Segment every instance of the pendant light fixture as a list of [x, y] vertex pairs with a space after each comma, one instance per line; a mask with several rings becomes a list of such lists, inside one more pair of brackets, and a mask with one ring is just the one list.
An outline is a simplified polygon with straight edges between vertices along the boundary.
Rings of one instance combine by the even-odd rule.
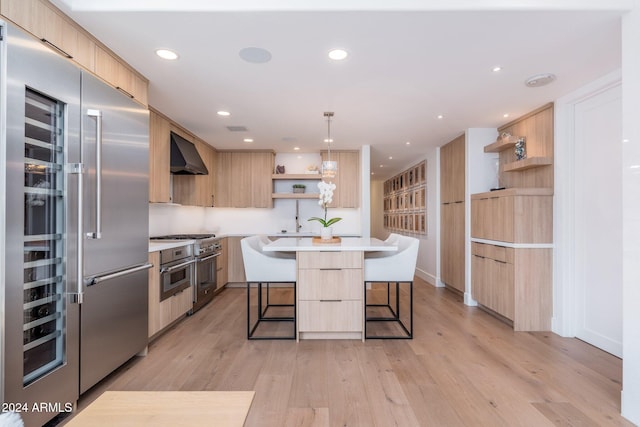
[[327, 160], [322, 162], [322, 177], [331, 179], [336, 177], [337, 171], [337, 161], [331, 161], [331, 143], [333, 142], [331, 138], [330, 129], [331, 118], [333, 117], [334, 113], [332, 112], [324, 112], [324, 115], [327, 119], [327, 130], [328, 136], [326, 140], [328, 147]]

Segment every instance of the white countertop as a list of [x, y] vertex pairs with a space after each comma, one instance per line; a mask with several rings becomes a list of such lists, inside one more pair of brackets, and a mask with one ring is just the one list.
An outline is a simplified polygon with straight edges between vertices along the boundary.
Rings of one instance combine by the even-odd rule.
[[322, 243], [314, 244], [311, 238], [281, 238], [276, 240], [271, 243], [264, 246], [262, 251], [343, 251], [397, 251], [398, 247], [393, 245], [388, 244], [376, 238], [366, 238], [344, 237], [340, 243], [330, 244], [324, 244]]
[[195, 240], [149, 240], [149, 252], [155, 252], [160, 251], [165, 249], [169, 249], [191, 244], [195, 243]]

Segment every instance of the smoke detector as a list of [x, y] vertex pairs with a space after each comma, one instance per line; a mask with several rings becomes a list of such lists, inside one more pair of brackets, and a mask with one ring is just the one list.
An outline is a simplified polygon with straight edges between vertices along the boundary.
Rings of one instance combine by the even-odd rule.
[[530, 77], [525, 80], [526, 87], [539, 87], [544, 86], [552, 82], [556, 79], [556, 75], [549, 73], [545, 73], [536, 75]]

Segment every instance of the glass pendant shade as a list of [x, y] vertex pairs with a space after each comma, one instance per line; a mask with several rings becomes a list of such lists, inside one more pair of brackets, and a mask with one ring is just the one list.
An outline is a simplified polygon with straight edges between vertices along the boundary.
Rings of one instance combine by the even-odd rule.
[[335, 178], [337, 173], [337, 162], [328, 160], [329, 161], [323, 161], [322, 164], [322, 177], [325, 178]]

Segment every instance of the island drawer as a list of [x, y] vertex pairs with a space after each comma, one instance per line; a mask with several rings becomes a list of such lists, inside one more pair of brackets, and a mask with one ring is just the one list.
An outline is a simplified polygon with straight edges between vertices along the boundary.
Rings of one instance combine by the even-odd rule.
[[347, 300], [343, 301], [299, 301], [299, 331], [304, 332], [359, 332], [363, 330], [363, 310], [362, 301]]
[[298, 269], [340, 268], [362, 268], [363, 264], [363, 252], [359, 251], [300, 251], [297, 255]]
[[359, 300], [363, 299], [363, 276], [362, 269], [309, 269], [305, 270], [299, 270], [298, 277], [298, 298], [301, 300], [315, 300], [328, 299], [351, 300]]

